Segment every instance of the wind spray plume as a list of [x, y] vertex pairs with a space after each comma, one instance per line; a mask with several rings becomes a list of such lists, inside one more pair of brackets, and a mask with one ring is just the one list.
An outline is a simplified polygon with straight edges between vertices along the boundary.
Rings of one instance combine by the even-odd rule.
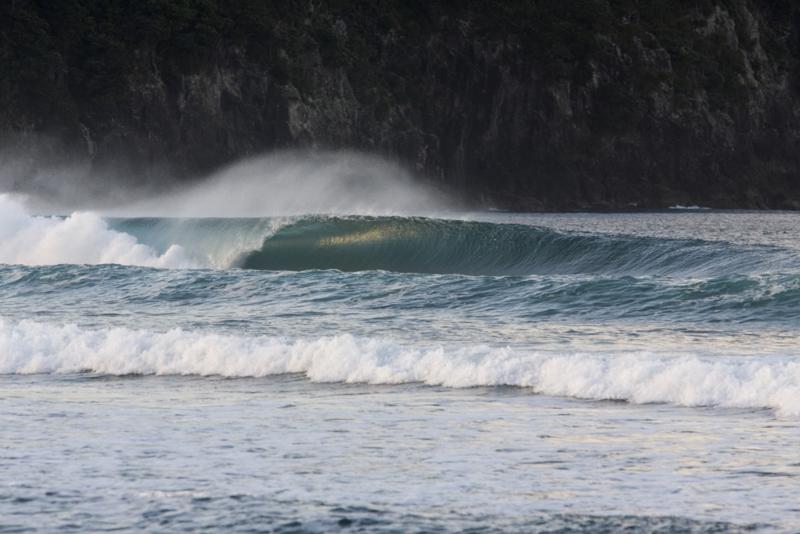
[[447, 211], [448, 205], [443, 194], [414, 180], [411, 174], [399, 165], [378, 157], [350, 152], [312, 152], [288, 151], [252, 158], [232, 165], [212, 175], [202, 182], [114, 210], [114, 214], [131, 216], [232, 217], [288, 216], [310, 214], [345, 215], [423, 215]]

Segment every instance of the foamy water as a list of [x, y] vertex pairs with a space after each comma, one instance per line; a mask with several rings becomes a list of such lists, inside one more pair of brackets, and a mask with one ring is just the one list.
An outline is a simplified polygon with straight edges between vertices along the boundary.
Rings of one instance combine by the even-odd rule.
[[774, 409], [779, 416], [800, 417], [800, 355], [747, 358], [716, 355], [705, 357], [648, 353], [617, 353], [603, 354], [538, 352], [489, 347], [436, 346], [429, 348], [404, 345], [380, 339], [360, 339], [347, 334], [313, 340], [204, 334], [176, 329], [159, 333], [118, 328], [98, 331], [84, 330], [71, 325], [57, 327], [25, 321], [15, 324], [0, 321], [0, 374], [61, 373], [92, 373], [104, 375], [189, 375], [235, 377], [260, 377], [300, 372], [313, 382], [385, 384], [417, 383], [457, 388], [484, 386], [511, 386], [531, 389], [531, 393], [599, 400], [622, 400], [637, 403], [671, 403], [684, 406], [700, 406]]
[[129, 234], [112, 230], [102, 218], [92, 212], [76, 212], [66, 217], [34, 216], [26, 212], [22, 205], [6, 195], [0, 195], [0, 263], [35, 265], [70, 264], [113, 264], [161, 267], [186, 267], [197, 266], [186, 255], [180, 245], [172, 245], [162, 254], [158, 254], [150, 247], [140, 243]]

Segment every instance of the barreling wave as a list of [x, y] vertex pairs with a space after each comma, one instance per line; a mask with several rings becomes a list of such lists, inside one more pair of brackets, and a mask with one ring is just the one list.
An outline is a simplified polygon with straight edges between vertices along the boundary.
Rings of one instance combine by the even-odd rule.
[[422, 218], [378, 217], [307, 217], [282, 226], [265, 239], [260, 249], [244, 256], [240, 263], [243, 268], [274, 270], [336, 269], [343, 271], [380, 270], [421, 273], [483, 275], [582, 274], [668, 275], [718, 275], [763, 272], [778, 269], [797, 269], [797, 256], [779, 247], [761, 246], [737, 246], [730, 243], [611, 235], [565, 233], [524, 225]]
[[602, 400], [622, 400], [634, 403], [669, 403], [686, 406], [709, 406], [739, 408], [771, 408], [780, 416], [800, 416], [800, 362], [795, 355], [746, 357], [687, 355], [666, 355], [644, 352], [615, 354], [542, 352], [484, 346], [405, 346], [389, 340], [340, 335], [307, 340], [260, 336], [251, 337], [192, 332], [176, 329], [161, 333], [124, 329], [86, 330], [73, 325], [59, 326], [27, 321], [11, 322], [0, 319], [0, 373], [13, 374], [86, 372], [110, 375], [216, 375], [228, 377], [255, 377], [302, 372], [310, 381], [382, 384], [419, 383], [457, 388], [481, 386], [511, 386], [527, 388], [538, 394]]
[[800, 258], [797, 253], [777, 246], [736, 244], [724, 242], [627, 236], [623, 235], [570, 233], [520, 224], [389, 216], [307, 216], [287, 218], [173, 219], [169, 218], [105, 219], [91, 212], [78, 212], [66, 217], [32, 216], [8, 197], [0, 194], [0, 263], [35, 265], [64, 264], [117, 264], [167, 268], [231, 268], [288, 271], [322, 270], [359, 271], [379, 270], [412, 273], [481, 275], [487, 276], [573, 274], [643, 276], [713, 276], [800, 271]]

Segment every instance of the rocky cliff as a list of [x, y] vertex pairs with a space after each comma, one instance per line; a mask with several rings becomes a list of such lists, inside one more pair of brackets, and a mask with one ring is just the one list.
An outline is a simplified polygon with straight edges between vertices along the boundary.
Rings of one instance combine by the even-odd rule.
[[243, 156], [289, 147], [360, 149], [399, 160], [425, 178], [472, 202], [514, 209], [592, 209], [655, 208], [687, 203], [721, 207], [800, 208], [800, 9], [793, 0], [595, 0], [463, 2], [409, 0], [272, 2], [253, 0], [2, 0], [0, 19], [0, 144], [7, 154], [27, 154], [26, 165], [17, 165], [16, 187], [25, 188], [25, 176], [45, 161], [66, 160], [98, 170], [123, 168], [138, 180], [189, 179]]

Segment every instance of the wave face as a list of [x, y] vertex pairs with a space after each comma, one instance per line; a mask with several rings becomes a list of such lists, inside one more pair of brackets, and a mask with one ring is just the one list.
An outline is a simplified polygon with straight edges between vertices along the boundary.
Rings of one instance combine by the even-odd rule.
[[798, 268], [798, 256], [778, 247], [762, 246], [735, 246], [730, 243], [680, 239], [657, 239], [645, 237], [567, 233], [524, 225], [420, 218], [378, 217], [355, 217], [345, 218], [309, 217], [287, 224], [265, 239], [260, 249], [244, 256], [240, 264], [243, 268], [273, 270], [337, 269], [343, 271], [383, 270], [401, 272], [501, 276], [506, 275], [583, 274], [670, 275], [716, 275], [749, 273]]
[[218, 375], [228, 377], [259, 377], [290, 373], [303, 373], [312, 381], [380, 384], [419, 383], [457, 388], [481, 386], [510, 386], [528, 388], [537, 393], [600, 400], [623, 400], [635, 403], [671, 403], [686, 406], [709, 406], [739, 408], [771, 408], [783, 416], [800, 416], [800, 364], [795, 355], [767, 357], [758, 359], [720, 356], [668, 355], [647, 352], [622, 354], [535, 352], [485, 346], [454, 347], [401, 345], [388, 340], [340, 335], [305, 340], [263, 336], [250, 337], [191, 332], [175, 329], [161, 333], [125, 329], [85, 330], [72, 325], [56, 326], [27, 321], [16, 323], [0, 320], [0, 373], [9, 374], [92, 372], [109, 375]]

